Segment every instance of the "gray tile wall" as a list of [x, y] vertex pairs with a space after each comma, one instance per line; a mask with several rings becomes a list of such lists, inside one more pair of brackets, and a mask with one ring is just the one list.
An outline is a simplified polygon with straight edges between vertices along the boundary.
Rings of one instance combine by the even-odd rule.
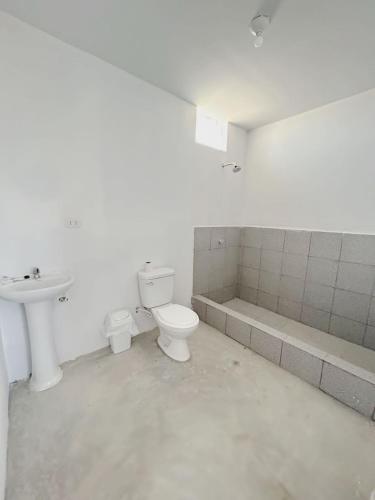
[[[193, 288], [193, 294], [201, 294], [219, 303], [223, 303], [237, 296], [238, 270], [240, 255], [240, 227], [203, 227], [194, 229], [194, 265]], [[251, 274], [252, 270], [250, 269], [244, 273]]]
[[241, 251], [239, 271], [239, 296], [243, 299], [349, 341], [375, 350], [375, 236], [321, 232], [246, 227], [241, 229]]
[[195, 229], [194, 248], [194, 276], [193, 293], [203, 295], [221, 304], [237, 296], [240, 298], [349, 341], [375, 350], [375, 236], [251, 227], [203, 227]]

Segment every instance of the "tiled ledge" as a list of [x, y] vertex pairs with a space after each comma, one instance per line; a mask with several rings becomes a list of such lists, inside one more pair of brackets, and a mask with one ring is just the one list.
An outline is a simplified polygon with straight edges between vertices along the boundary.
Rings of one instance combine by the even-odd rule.
[[375, 420], [375, 352], [312, 328], [237, 298], [223, 304], [219, 304], [201, 295], [197, 295], [192, 298], [193, 307], [202, 320], [278, 365], [291, 372], [364, 415]]

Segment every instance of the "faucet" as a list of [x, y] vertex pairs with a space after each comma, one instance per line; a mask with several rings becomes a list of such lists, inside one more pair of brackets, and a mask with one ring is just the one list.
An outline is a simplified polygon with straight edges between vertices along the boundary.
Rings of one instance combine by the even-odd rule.
[[34, 267], [32, 270], [32, 273], [33, 279], [40, 279], [40, 271], [38, 267]]

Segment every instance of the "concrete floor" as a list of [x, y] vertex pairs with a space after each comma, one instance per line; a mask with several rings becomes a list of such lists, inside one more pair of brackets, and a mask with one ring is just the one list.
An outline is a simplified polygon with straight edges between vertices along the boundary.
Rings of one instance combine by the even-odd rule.
[[137, 336], [130, 351], [114, 356], [105, 351], [65, 365], [63, 381], [53, 389], [42, 393], [30, 393], [27, 384], [18, 384], [12, 392], [7, 500], [319, 500], [340, 500], [369, 499], [375, 484], [375, 424], [206, 325], [202, 323], [191, 339], [192, 360], [184, 365], [174, 362], [161, 353], [155, 342], [157, 331]]

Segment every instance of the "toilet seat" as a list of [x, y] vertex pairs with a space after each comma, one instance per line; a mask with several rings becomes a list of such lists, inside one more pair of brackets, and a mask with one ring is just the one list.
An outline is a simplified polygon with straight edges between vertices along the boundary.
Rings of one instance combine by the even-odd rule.
[[197, 314], [189, 308], [176, 304], [169, 303], [162, 306], [156, 307], [151, 309], [154, 318], [159, 327], [160, 333], [157, 342], [162, 351], [168, 356], [176, 361], [184, 362], [190, 359], [190, 352], [186, 340], [197, 328], [199, 324], [199, 318]]
[[163, 326], [175, 329], [187, 329], [195, 327], [199, 324], [199, 317], [195, 312], [188, 308], [184, 306], [170, 303], [166, 305], [151, 309], [152, 310], [160, 323]]

